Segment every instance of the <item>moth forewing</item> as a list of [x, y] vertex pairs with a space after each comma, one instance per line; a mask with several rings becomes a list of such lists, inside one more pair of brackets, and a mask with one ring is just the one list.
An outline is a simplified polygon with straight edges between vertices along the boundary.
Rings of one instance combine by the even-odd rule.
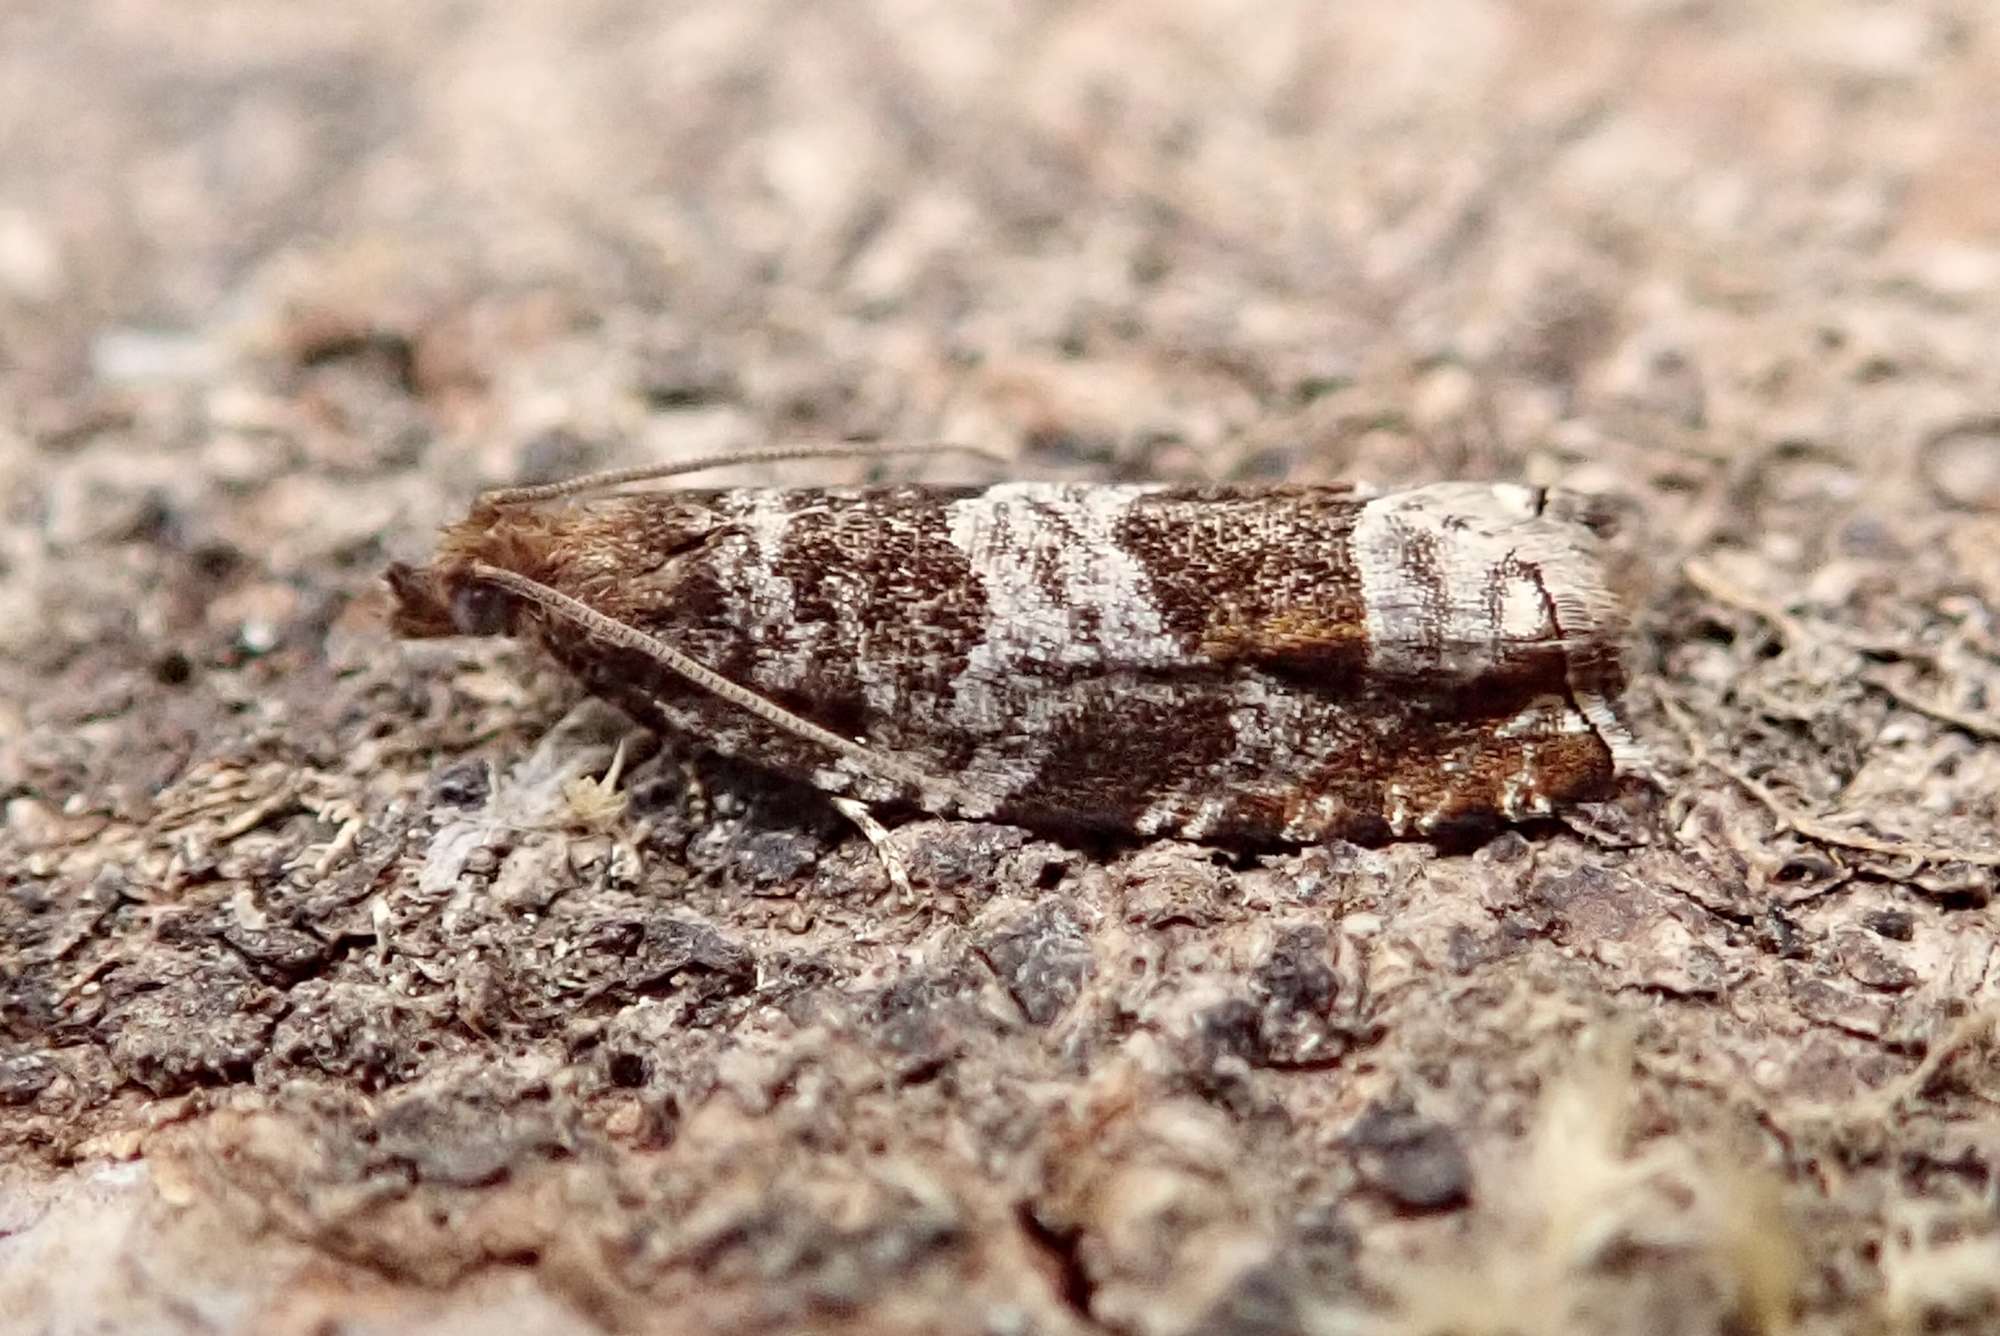
[[1288, 842], [1433, 834], [1545, 814], [1561, 804], [1604, 795], [1633, 750], [1616, 707], [1625, 686], [1623, 605], [1608, 585], [1590, 513], [1524, 486], [1449, 483], [1372, 496], [1345, 486], [1231, 487], [1014, 483], [983, 487], [735, 488], [576, 500], [566, 491], [504, 494], [447, 532], [431, 566], [391, 569], [398, 629], [408, 635], [503, 632], [532, 638], [585, 682], [650, 724], [846, 798], [1068, 830]]

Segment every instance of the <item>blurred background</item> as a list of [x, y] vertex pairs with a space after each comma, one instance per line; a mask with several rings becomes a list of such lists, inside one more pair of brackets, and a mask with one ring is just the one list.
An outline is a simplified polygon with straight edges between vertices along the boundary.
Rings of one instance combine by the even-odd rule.
[[[138, 535], [287, 582], [355, 591], [389, 555], [416, 555], [476, 487], [792, 437], [962, 440], [1014, 456], [1023, 475], [1310, 478], [1509, 477], [1623, 488], [1686, 548], [1714, 535], [1720, 497], [1751, 530], [1826, 534], [1860, 495], [1977, 507], [2000, 499], [2000, 362], [2000, 38], [1984, 1], [1415, 0], [1387, 7], [1287, 0], [971, 5], [904, 0], [666, 4], [10, 0], [0, 11], [0, 476], [16, 578], [0, 597], [0, 648], [46, 653], [48, 617], [80, 616], [68, 643], [118, 636], [116, 581], [93, 613], [48, 608], [18, 576]], [[1777, 447], [1805, 456], [1754, 488], [1730, 470]], [[62, 571], [64, 590], [96, 581], [87, 560]]]
[[[451, 4], [11, 0], [0, 17], [0, 366], [6, 456], [102, 454], [55, 497], [105, 518], [136, 493], [201, 510], [205, 482], [267, 494], [250, 525], [214, 517], [238, 546], [283, 563], [306, 525], [343, 513], [325, 541], [359, 542], [432, 494], [455, 505], [469, 485], [780, 434], [951, 437], [1020, 453], [1024, 467], [1233, 475], [1483, 476], [1586, 466], [1629, 437], [1673, 447], [1649, 468], [1694, 468], [1751, 440], [1890, 450], [1942, 425], [1935, 399], [1989, 370], [1994, 286], [2000, 279], [2000, 65], [1988, 8], [1976, 0], [1706, 3], [1673, 0], [1416, 0], [1388, 7], [1286, 0], [1066, 3]], [[420, 484], [379, 493], [373, 484], [407, 470]]]

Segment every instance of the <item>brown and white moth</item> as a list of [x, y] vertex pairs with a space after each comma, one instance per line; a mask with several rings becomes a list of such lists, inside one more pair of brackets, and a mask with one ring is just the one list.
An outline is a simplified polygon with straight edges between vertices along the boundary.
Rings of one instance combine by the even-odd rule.
[[1618, 713], [1625, 617], [1607, 577], [1596, 511], [1584, 499], [1527, 486], [1452, 482], [1375, 495], [1348, 485], [1203, 486], [1047, 483], [681, 490], [575, 499], [577, 493], [684, 470], [659, 468], [488, 495], [444, 535], [429, 566], [390, 568], [395, 630], [408, 637], [499, 633], [532, 639], [595, 691], [647, 723], [846, 799], [1042, 828], [1262, 843], [1457, 835], [1604, 796], [1636, 755]]

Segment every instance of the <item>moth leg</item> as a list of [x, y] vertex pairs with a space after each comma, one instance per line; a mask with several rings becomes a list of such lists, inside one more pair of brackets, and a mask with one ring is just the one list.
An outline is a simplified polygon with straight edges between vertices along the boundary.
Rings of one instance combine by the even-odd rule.
[[914, 903], [914, 891], [905, 865], [891, 843], [890, 833], [861, 801], [850, 797], [831, 796], [830, 800], [835, 809], [856, 826], [872, 846], [890, 881], [904, 904]]
[[696, 759], [691, 756], [681, 756], [675, 759], [682, 784], [682, 797], [688, 819], [695, 825], [706, 824], [711, 818], [712, 809], [710, 792]]

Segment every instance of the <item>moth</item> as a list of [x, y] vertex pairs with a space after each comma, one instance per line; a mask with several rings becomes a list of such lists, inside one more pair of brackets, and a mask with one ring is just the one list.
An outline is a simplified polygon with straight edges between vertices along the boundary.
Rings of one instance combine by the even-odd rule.
[[1626, 685], [1624, 608], [1606, 572], [1603, 513], [1585, 497], [1513, 484], [1443, 483], [1378, 494], [1349, 484], [1207, 486], [1022, 482], [956, 487], [914, 484], [616, 492], [619, 487], [715, 463], [853, 452], [788, 450], [490, 493], [443, 533], [429, 565], [390, 567], [394, 630], [407, 637], [504, 634], [534, 642], [594, 691], [647, 724], [854, 803], [1013, 823], [1036, 829], [1266, 844], [1457, 837], [1608, 796], [1637, 753], [1617, 705]]

